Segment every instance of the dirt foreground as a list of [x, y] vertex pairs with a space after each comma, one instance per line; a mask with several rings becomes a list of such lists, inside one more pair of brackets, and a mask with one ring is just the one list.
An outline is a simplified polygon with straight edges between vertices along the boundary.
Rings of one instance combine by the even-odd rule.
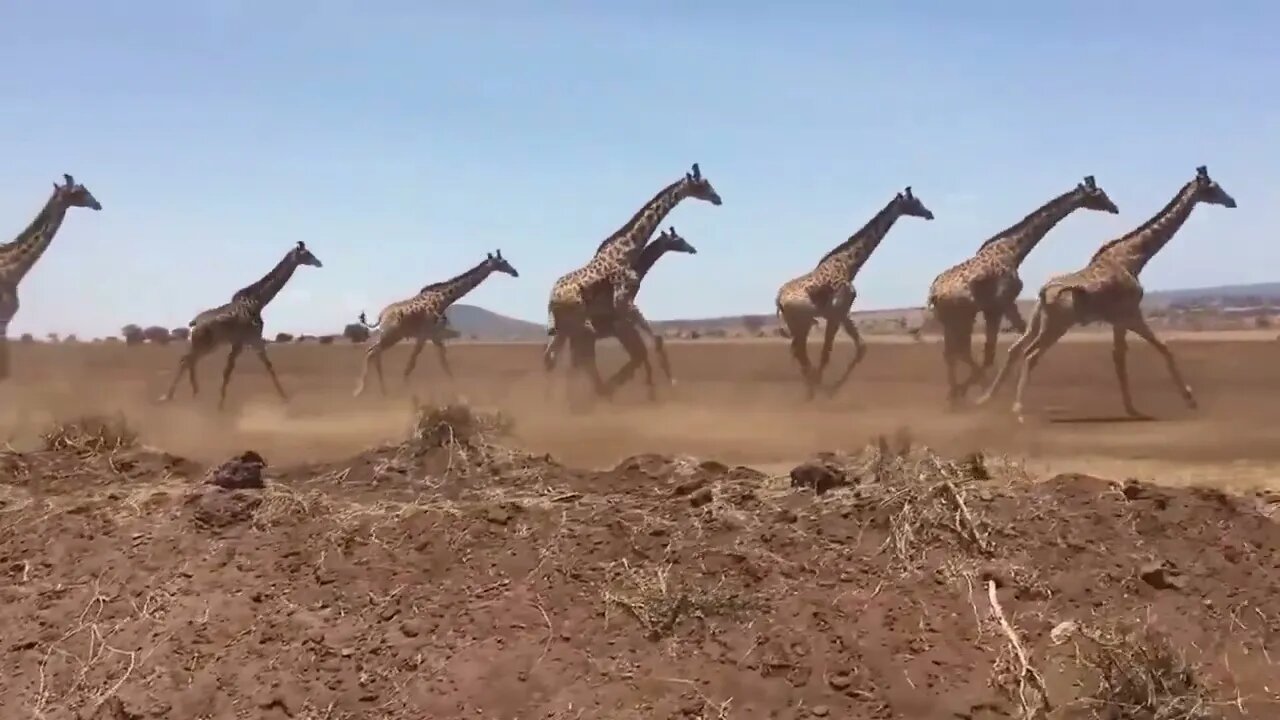
[[1270, 517], [1280, 498], [1062, 476], [1037, 481], [998, 457], [948, 460], [899, 436], [852, 455], [823, 455], [782, 477], [689, 457], [636, 456], [607, 471], [579, 471], [504, 445], [506, 419], [452, 406], [421, 410], [410, 437], [339, 463], [275, 468], [251, 452], [215, 470], [145, 447], [123, 426], [88, 420], [50, 430], [41, 451], [0, 453], [0, 659], [0, 716], [47, 718], [786, 718], [823, 717], [901, 718], [1085, 717], [1130, 718], [1268, 717], [1280, 705], [1280, 528]]

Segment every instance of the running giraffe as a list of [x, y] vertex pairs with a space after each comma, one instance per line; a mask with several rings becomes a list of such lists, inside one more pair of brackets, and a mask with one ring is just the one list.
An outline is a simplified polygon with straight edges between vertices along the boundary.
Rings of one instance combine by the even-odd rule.
[[160, 398], [160, 402], [171, 401], [185, 369], [194, 397], [199, 393], [196, 371], [198, 362], [222, 344], [230, 344], [230, 349], [223, 372], [218, 408], [224, 408], [227, 388], [238, 357], [246, 345], [253, 350], [265, 367], [281, 400], [287, 401], [287, 396], [280, 383], [267, 353], [263, 336], [263, 309], [278, 294], [300, 265], [304, 265], [320, 268], [323, 264], [300, 240], [267, 274], [257, 281], [237, 291], [229, 303], [199, 313], [188, 325], [191, 329], [188, 349], [181, 358], [175, 375], [166, 393]]
[[21, 282], [48, 248], [61, 226], [70, 207], [82, 207], [100, 211], [103, 207], [85, 186], [76, 182], [70, 174], [63, 174], [64, 185], [53, 184], [53, 191], [33, 221], [12, 241], [0, 246], [0, 383], [10, 376], [10, 365], [7, 335], [8, 327], [19, 309], [18, 289]]
[[1129, 387], [1126, 361], [1127, 349], [1126, 333], [1131, 331], [1149, 343], [1163, 358], [1172, 379], [1189, 408], [1195, 409], [1197, 405], [1191, 388], [1185, 381], [1171, 352], [1149, 327], [1139, 305], [1145, 292], [1137, 276], [1148, 262], [1180, 229], [1198, 203], [1206, 203], [1235, 209], [1236, 201], [1208, 174], [1206, 166], [1199, 166], [1192, 180], [1181, 188], [1169, 203], [1150, 219], [1131, 232], [1101, 245], [1084, 269], [1052, 278], [1041, 288], [1029, 327], [1009, 350], [1006, 360], [988, 389], [977, 401], [978, 406], [988, 403], [1004, 381], [1016, 358], [1024, 357], [1012, 409], [1019, 422], [1023, 421], [1023, 397], [1030, 374], [1045, 353], [1074, 325], [1100, 321], [1113, 327], [1113, 359], [1125, 411], [1132, 418], [1144, 417], [1134, 406]]
[[571, 374], [576, 376], [585, 366], [590, 375], [597, 395], [607, 396], [609, 391], [600, 375], [590, 351], [595, 337], [587, 302], [591, 288], [607, 283], [612, 291], [613, 304], [617, 318], [629, 317], [633, 311], [633, 301], [639, 280], [634, 269], [635, 259], [656, 228], [678, 203], [690, 196], [719, 206], [723, 201], [710, 182], [701, 175], [699, 164], [694, 163], [690, 172], [661, 190], [634, 214], [629, 221], [600, 244], [591, 260], [585, 265], [560, 277], [553, 286], [548, 304], [548, 335], [565, 335], [570, 346]]
[[[594, 345], [597, 340], [615, 336], [629, 355], [629, 361], [605, 383], [610, 394], [632, 377], [637, 368], [643, 368], [650, 399], [656, 398], [652, 368], [642, 336], [647, 336], [652, 342], [660, 364], [669, 384], [675, 384], [662, 336], [654, 332], [639, 310], [632, 305], [630, 317], [623, 319], [618, 317], [613, 304], [613, 290], [610, 283], [596, 285], [588, 291], [587, 301], [590, 321], [595, 332], [590, 344], [589, 357], [594, 358]], [[673, 226], [648, 243], [641, 251], [633, 266], [638, 284], [642, 282], [659, 258], [669, 252], [696, 254], [697, 250], [675, 231]], [[544, 367], [548, 373], [553, 371], [566, 337], [562, 334], [553, 336], [544, 350]]]
[[369, 324], [363, 311], [359, 317], [360, 324], [378, 333], [371, 340], [364, 355], [361, 372], [352, 396], [359, 397], [364, 393], [371, 361], [376, 370], [380, 391], [385, 395], [386, 391], [381, 356], [385, 350], [405, 338], [412, 338], [415, 343], [404, 370], [404, 381], [408, 381], [425, 343], [430, 340], [436, 348], [442, 369], [451, 378], [452, 374], [448, 361], [441, 331], [448, 328], [445, 311], [458, 300], [478, 286], [494, 272], [501, 272], [517, 278], [519, 274], [499, 251], [487, 255], [479, 264], [450, 279], [424, 286], [416, 295], [408, 299], [391, 303], [380, 312], [376, 323]]
[[[775, 302], [780, 325], [786, 328], [791, 340], [791, 352], [801, 371], [808, 398], [812, 400], [830, 358], [837, 329], [843, 328], [855, 344], [855, 355], [838, 382], [829, 388], [828, 393], [834, 395], [849, 377], [855, 367], [865, 355], [865, 346], [849, 314], [857, 293], [852, 282], [860, 269], [900, 216], [906, 215], [931, 220], [935, 217], [908, 188], [899, 193], [863, 227], [824, 256], [812, 271], [784, 283], [778, 291]], [[825, 335], [818, 368], [813, 368], [807, 352], [808, 335], [813, 326], [821, 319], [826, 319]]]
[[[1061, 221], [1076, 210], [1083, 209], [1118, 214], [1118, 208], [1097, 184], [1093, 176], [1087, 176], [1071, 190], [1052, 199], [1015, 224], [985, 241], [975, 255], [938, 275], [930, 287], [927, 306], [942, 327], [945, 364], [949, 389], [948, 402], [954, 407], [963, 399], [969, 387], [984, 378], [994, 364], [999, 330], [1003, 320], [1007, 319], [1018, 333], [1026, 332], [1026, 324], [1015, 303], [1024, 286], [1018, 274], [1019, 266], [1042, 239]], [[973, 329], [979, 312], [984, 318], [985, 341], [981, 368], [974, 361], [971, 350]], [[969, 366], [970, 376], [959, 383], [957, 365], [962, 362]]]

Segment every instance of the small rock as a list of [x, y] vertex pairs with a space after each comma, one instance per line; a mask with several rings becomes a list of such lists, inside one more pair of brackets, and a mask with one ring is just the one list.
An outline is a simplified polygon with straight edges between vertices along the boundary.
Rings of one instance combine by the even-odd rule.
[[839, 691], [843, 691], [851, 685], [852, 679], [848, 674], [842, 673], [838, 673], [828, 677], [828, 683], [832, 689]]
[[715, 498], [710, 488], [702, 488], [695, 492], [690, 497], [690, 504], [694, 507], [700, 507], [709, 503]]
[[1144, 582], [1157, 589], [1182, 589], [1185, 585], [1185, 579], [1177, 568], [1167, 563], [1149, 563], [1140, 569], [1139, 575]]
[[795, 467], [790, 474], [792, 487], [804, 487], [811, 488], [819, 495], [834, 487], [843, 486], [849, 484], [845, 469], [831, 462], [809, 461]]
[[786, 508], [782, 508], [777, 511], [774, 516], [774, 520], [779, 523], [788, 524], [795, 523], [798, 519], [798, 515], [793, 511]]
[[676, 497], [690, 495], [706, 486], [709, 481], [705, 478], [694, 478], [680, 483], [673, 488], [672, 495]]
[[816, 705], [810, 711], [812, 716], [817, 717], [827, 717], [830, 713], [830, 708], [824, 705]]
[[226, 489], [260, 489], [264, 487], [262, 472], [266, 465], [266, 461], [255, 451], [249, 450], [223, 463], [210, 471], [206, 478], [206, 482]]
[[486, 519], [490, 522], [501, 525], [505, 525], [509, 523], [511, 519], [511, 514], [505, 508], [494, 506], [486, 509]]

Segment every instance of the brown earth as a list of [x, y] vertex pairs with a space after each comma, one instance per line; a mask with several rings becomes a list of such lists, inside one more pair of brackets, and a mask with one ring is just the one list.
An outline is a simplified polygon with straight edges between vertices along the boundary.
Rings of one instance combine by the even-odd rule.
[[[810, 717], [995, 718], [1042, 704], [1036, 681], [1043, 679], [1055, 717], [1267, 717], [1280, 706], [1280, 539], [1274, 494], [1106, 481], [1074, 474], [1029, 478], [1025, 467], [1114, 464], [1125, 474], [1261, 488], [1280, 454], [1270, 343], [1182, 342], [1174, 346], [1203, 403], [1198, 413], [1181, 408], [1154, 354], [1136, 349], [1131, 362], [1139, 401], [1157, 423], [1049, 422], [1018, 428], [1000, 413], [942, 413], [941, 359], [933, 345], [873, 345], [867, 361], [840, 397], [804, 406], [783, 344], [672, 344], [680, 384], [655, 407], [634, 387], [614, 406], [575, 416], [544, 400], [537, 346], [455, 346], [450, 351], [461, 391], [475, 407], [500, 407], [516, 425], [507, 438], [466, 410], [413, 416], [405, 399], [349, 398], [358, 351], [348, 346], [270, 348], [293, 400], [282, 408], [253, 357], [243, 359], [227, 414], [211, 412], [220, 359], [205, 364], [201, 398], [155, 407], [179, 348], [17, 347], [15, 381], [5, 384], [0, 421], [13, 430], [13, 448], [0, 454], [0, 717], [89, 718], [707, 718]], [[1118, 404], [1106, 346], [1066, 342], [1043, 365], [1028, 400], [1056, 420], [1114, 416]], [[267, 459], [265, 486], [226, 490], [206, 482], [206, 466], [252, 447]], [[117, 409], [158, 452], [136, 446], [107, 427], [38, 436], [54, 420]], [[787, 471], [815, 451], [841, 450], [796, 473]], [[921, 444], [957, 457], [981, 449], [987, 456], [952, 463]], [[1023, 646], [1031, 672], [1023, 673], [1009, 633]], [[439, 371], [427, 361], [419, 393]], [[403, 348], [386, 365], [398, 378]], [[858, 450], [884, 432], [891, 442]]]

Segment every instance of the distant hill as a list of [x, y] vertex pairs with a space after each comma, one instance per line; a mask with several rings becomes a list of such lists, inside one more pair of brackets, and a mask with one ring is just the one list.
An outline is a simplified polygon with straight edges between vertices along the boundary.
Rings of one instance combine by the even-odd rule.
[[465, 337], [499, 340], [546, 340], [546, 328], [542, 325], [509, 317], [473, 305], [457, 304], [445, 311], [451, 326]]
[[[1164, 308], [1172, 305], [1230, 307], [1270, 304], [1280, 308], [1280, 282], [1148, 291], [1144, 303], [1150, 308]], [[499, 340], [546, 340], [545, 328], [542, 324], [511, 318], [473, 305], [455, 305], [448, 312], [451, 325], [465, 337]], [[683, 319], [654, 322], [655, 329], [666, 332], [686, 330], [706, 331], [720, 329], [738, 331], [742, 329], [744, 318], [753, 318], [765, 327], [771, 327], [777, 322], [773, 312], [765, 314]], [[923, 307], [854, 312], [858, 320], [902, 320], [909, 326], [918, 325], [922, 320]], [[1019, 302], [1025, 314], [1035, 302], [1028, 298]]]

